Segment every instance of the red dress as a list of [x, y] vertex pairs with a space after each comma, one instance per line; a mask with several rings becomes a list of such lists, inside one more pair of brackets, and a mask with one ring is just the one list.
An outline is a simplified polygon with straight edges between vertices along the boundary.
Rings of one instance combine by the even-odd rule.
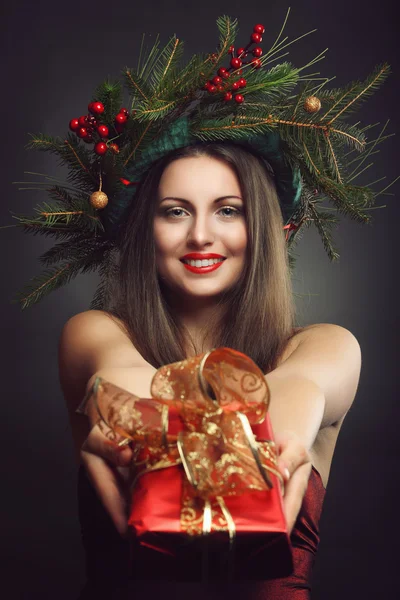
[[144, 599], [161, 598], [165, 600], [198, 600], [202, 599], [215, 600], [238, 598], [242, 600], [309, 600], [311, 587], [312, 570], [319, 542], [319, 524], [325, 493], [321, 478], [317, 470], [313, 466], [300, 512], [291, 535], [293, 551], [294, 569], [291, 575], [284, 578], [259, 582], [217, 583], [203, 584], [188, 582], [167, 581], [163, 573], [165, 566], [146, 559], [145, 553], [136, 565], [136, 571], [142, 580], [132, 579], [131, 562], [129, 544], [119, 536], [92, 487], [81, 466], [78, 483], [79, 511], [83, 543], [86, 551], [86, 570], [88, 581], [79, 598], [81, 600], [95, 598], [99, 600], [104, 597], [108, 600], [124, 598], [124, 600], [137, 598]]

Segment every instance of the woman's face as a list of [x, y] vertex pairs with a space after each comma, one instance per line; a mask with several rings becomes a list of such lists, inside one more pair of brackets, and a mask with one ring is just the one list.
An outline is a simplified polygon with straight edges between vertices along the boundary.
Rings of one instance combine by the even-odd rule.
[[244, 268], [247, 236], [244, 208], [240, 186], [234, 170], [224, 161], [206, 156], [180, 158], [169, 164], [164, 171], [159, 184], [157, 209], [154, 221], [154, 238], [155, 242], [157, 271], [169, 289], [183, 296], [196, 297], [216, 297], [230, 288], [237, 282]]

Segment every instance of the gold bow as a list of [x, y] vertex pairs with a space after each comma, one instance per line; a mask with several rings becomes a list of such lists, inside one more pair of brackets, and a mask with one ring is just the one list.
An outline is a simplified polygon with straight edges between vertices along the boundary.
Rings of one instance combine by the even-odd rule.
[[135, 479], [147, 472], [182, 464], [186, 475], [181, 508], [181, 530], [193, 535], [206, 534], [213, 530], [228, 530], [232, 542], [235, 534], [235, 524], [222, 498], [257, 490], [267, 490], [274, 486], [267, 472], [273, 473], [283, 482], [277, 467], [274, 441], [256, 441], [250, 425], [261, 423], [266, 416], [270, 399], [269, 389], [262, 372], [248, 356], [229, 348], [218, 348], [201, 355], [161, 367], [154, 375], [151, 385], [151, 399], [142, 399], [98, 377], [93, 386], [94, 400], [101, 418], [116, 432], [133, 442]]

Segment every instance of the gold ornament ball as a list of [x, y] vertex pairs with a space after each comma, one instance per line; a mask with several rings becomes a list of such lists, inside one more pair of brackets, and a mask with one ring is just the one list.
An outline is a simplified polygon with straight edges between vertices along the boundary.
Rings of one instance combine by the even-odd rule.
[[308, 97], [307, 97], [304, 103], [304, 110], [309, 113], [315, 113], [319, 111], [321, 107], [321, 102], [318, 97], [314, 96], [310, 96]]
[[98, 209], [103, 209], [108, 203], [108, 198], [106, 194], [104, 192], [100, 191], [95, 191], [97, 192], [92, 193], [90, 197], [90, 203], [93, 208]]

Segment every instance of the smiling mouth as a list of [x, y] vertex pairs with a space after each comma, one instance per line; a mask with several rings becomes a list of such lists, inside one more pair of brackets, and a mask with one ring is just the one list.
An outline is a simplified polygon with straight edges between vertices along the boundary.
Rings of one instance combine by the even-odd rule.
[[210, 259], [183, 259], [180, 261], [184, 263], [184, 264], [199, 268], [212, 266], [215, 264], [223, 262], [226, 258], [212, 258]]

